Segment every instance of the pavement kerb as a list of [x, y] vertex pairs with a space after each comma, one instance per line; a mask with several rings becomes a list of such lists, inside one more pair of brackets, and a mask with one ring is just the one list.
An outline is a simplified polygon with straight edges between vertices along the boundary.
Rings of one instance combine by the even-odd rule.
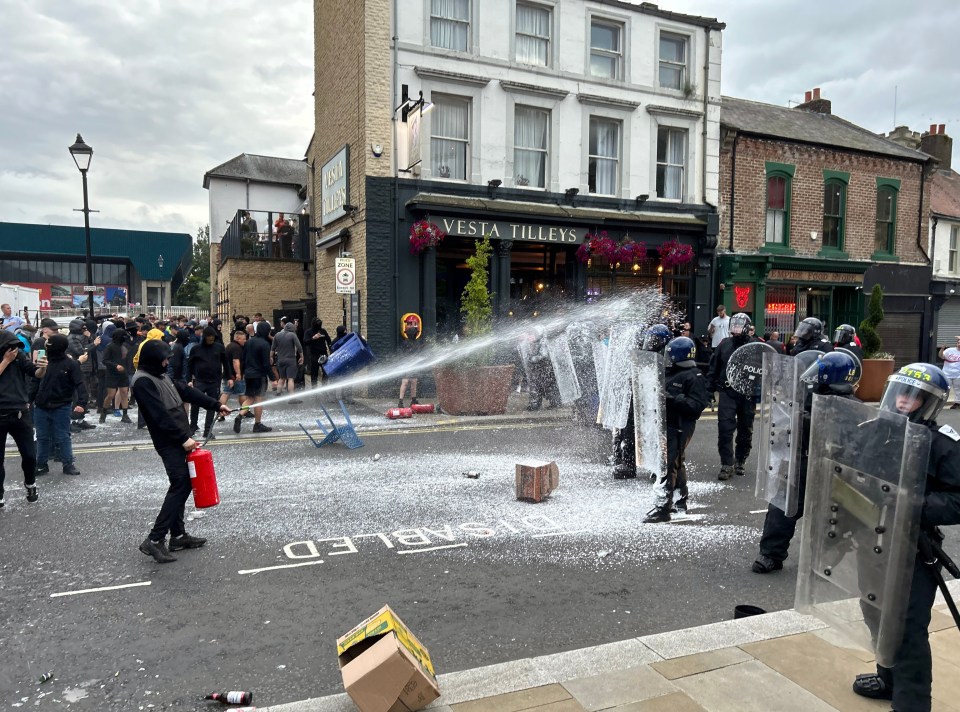
[[[446, 712], [450, 705], [543, 686], [615, 672], [672, 659], [827, 629], [827, 625], [815, 617], [798, 613], [794, 610], [786, 610], [640, 637], [556, 654], [524, 659], [440, 675], [438, 681], [442, 696], [425, 709]], [[345, 693], [261, 708], [262, 712], [356, 712], [357, 708]], [[960, 581], [949, 581], [948, 587], [955, 598], [960, 596]], [[936, 607], [945, 604], [942, 594], [938, 593]]]

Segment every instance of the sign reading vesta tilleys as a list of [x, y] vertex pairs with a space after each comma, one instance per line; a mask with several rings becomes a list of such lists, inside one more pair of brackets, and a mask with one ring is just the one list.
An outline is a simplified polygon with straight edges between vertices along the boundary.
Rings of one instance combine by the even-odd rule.
[[569, 244], [582, 244], [589, 229], [582, 227], [570, 227], [467, 218], [441, 217], [431, 216], [430, 220], [443, 229], [449, 236], [456, 237], [481, 238], [488, 233], [491, 239]]

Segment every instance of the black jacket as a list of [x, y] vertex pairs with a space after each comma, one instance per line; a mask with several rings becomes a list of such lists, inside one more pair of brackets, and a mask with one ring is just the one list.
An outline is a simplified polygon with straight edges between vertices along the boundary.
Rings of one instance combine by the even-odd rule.
[[41, 380], [36, 394], [35, 403], [38, 408], [49, 410], [72, 404], [76, 393], [76, 400], [78, 405], [86, 407], [88, 395], [80, 365], [71, 358], [66, 357], [49, 363], [45, 375]]
[[187, 363], [187, 381], [192, 381], [208, 383], [218, 383], [224, 378], [232, 380], [234, 376], [232, 366], [227, 357], [225, 348], [222, 342], [215, 340], [212, 346], [202, 342], [192, 348]]
[[[331, 344], [332, 343], [328, 332], [322, 328], [315, 330], [311, 328], [305, 332], [303, 342], [303, 347], [309, 350], [313, 358], [318, 358], [322, 355], [328, 355]], [[312, 337], [316, 334], [320, 334], [319, 338], [315, 339]]]
[[[191, 429], [187, 413], [182, 404], [172, 408], [166, 408], [156, 384], [147, 378], [137, 378], [134, 383], [132, 390], [140, 411], [146, 423], [154, 445], [158, 449], [169, 447], [181, 447], [191, 436]], [[198, 404], [205, 409], [217, 409], [220, 405], [218, 401], [179, 381], [172, 382], [183, 402]]]
[[802, 342], [798, 341], [796, 345], [790, 350], [790, 355], [795, 356], [806, 351], [814, 350], [826, 353], [833, 351], [833, 345], [824, 337], [820, 337], [806, 342]]
[[[0, 371], [0, 412], [13, 410], [22, 411], [26, 409], [30, 399], [28, 391], [28, 378], [34, 380], [37, 368], [23, 350], [18, 348], [17, 358]], [[0, 330], [0, 359], [10, 346], [19, 346], [21, 342], [14, 334], [4, 330]]]
[[935, 422], [930, 425], [933, 431], [930, 455], [928, 461], [925, 499], [922, 514], [922, 523], [926, 526], [939, 526], [960, 524], [960, 440], [954, 439], [960, 437], [950, 426], [939, 427]]
[[685, 368], [671, 365], [665, 372], [666, 411], [667, 426], [682, 428], [696, 422], [708, 404], [709, 396], [706, 385], [707, 380], [699, 369], [695, 367]]
[[72, 321], [69, 327], [67, 354], [74, 359], [78, 359], [85, 353], [89, 354], [85, 363], [79, 364], [81, 369], [82, 373], [86, 374], [94, 372], [95, 358], [93, 354], [96, 348], [91, 341], [84, 333], [85, 326], [80, 318]]
[[707, 375], [708, 380], [707, 384], [708, 390], [712, 392], [727, 389], [726, 367], [730, 357], [735, 350], [745, 344], [760, 341], [756, 337], [742, 336], [731, 336], [722, 340], [714, 350], [709, 363]]
[[[124, 373], [128, 376], [132, 376], [133, 369], [132, 360], [135, 350], [130, 340], [126, 340], [122, 343], [118, 343], [113, 340], [103, 353], [102, 362], [108, 372], [117, 374]], [[118, 364], [124, 368], [123, 372], [116, 371]]]
[[268, 338], [270, 327], [266, 322], [261, 321], [257, 324], [255, 336], [249, 340], [245, 346], [245, 374], [246, 379], [269, 378], [272, 371], [270, 360], [271, 345]]

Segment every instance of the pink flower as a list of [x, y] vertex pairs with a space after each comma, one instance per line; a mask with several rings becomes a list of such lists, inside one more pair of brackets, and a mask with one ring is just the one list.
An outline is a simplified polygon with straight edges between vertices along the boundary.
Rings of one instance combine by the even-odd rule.
[[440, 227], [433, 223], [423, 219], [413, 224], [410, 229], [410, 235], [409, 237], [411, 254], [417, 255], [429, 248], [438, 246], [447, 235]]
[[664, 268], [671, 268], [688, 263], [693, 259], [695, 253], [693, 248], [689, 245], [681, 243], [675, 238], [664, 243], [660, 249], [661, 263]]

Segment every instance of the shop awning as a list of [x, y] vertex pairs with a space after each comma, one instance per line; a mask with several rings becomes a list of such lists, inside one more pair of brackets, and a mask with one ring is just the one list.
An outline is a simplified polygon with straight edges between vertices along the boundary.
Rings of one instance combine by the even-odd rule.
[[418, 193], [406, 203], [406, 207], [412, 210], [457, 212], [468, 215], [479, 213], [491, 216], [495, 214], [521, 219], [525, 217], [552, 218], [565, 221], [575, 220], [587, 223], [607, 223], [644, 225], [657, 224], [668, 224], [699, 229], [704, 229], [706, 225], [705, 217], [687, 213], [667, 213], [650, 210], [632, 211], [593, 208], [499, 199], [490, 199], [431, 193]]

